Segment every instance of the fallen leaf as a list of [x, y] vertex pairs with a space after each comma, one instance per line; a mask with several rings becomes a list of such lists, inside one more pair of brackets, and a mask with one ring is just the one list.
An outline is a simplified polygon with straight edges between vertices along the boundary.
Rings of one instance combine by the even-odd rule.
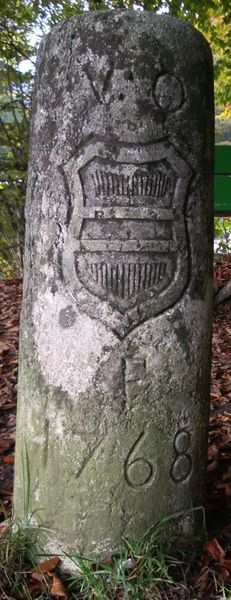
[[208, 587], [209, 583], [209, 573], [207, 568], [204, 568], [201, 573], [199, 577], [196, 580], [194, 585], [197, 590], [203, 593]]
[[8, 450], [14, 443], [14, 441], [9, 439], [8, 440], [6, 439], [0, 439], [0, 454], [6, 450]]
[[218, 483], [217, 485], [217, 489], [225, 490], [226, 497], [227, 496], [231, 496], [231, 482], [227, 482], [225, 483]]
[[27, 588], [30, 594], [30, 597], [34, 598], [42, 594], [42, 592], [47, 591], [47, 584], [44, 579], [42, 580], [33, 580], [27, 582]]
[[231, 390], [231, 380], [228, 381], [223, 383], [221, 387], [222, 393], [225, 393], [223, 394], [230, 392]]
[[53, 572], [48, 572], [48, 575], [52, 578], [51, 589], [51, 593], [53, 596], [57, 596], [64, 599], [64, 600], [68, 600], [68, 596], [63, 584], [59, 577]]
[[223, 475], [222, 477], [223, 481], [231, 481], [231, 465], [230, 465]]
[[10, 349], [14, 349], [14, 344], [13, 344], [10, 342], [4, 339], [3, 341], [1, 338], [0, 343], [0, 354]]
[[30, 581], [27, 585], [27, 586], [32, 597], [38, 596], [44, 592], [49, 590], [49, 584], [48, 582], [45, 574], [34, 573], [30, 573], [30, 577], [32, 581]]
[[203, 550], [206, 551], [209, 556], [214, 560], [221, 561], [223, 560], [225, 556], [225, 552], [220, 545], [216, 538], [213, 539], [208, 541], [203, 544]]
[[33, 570], [35, 569], [33, 569], [30, 574], [31, 578], [34, 580], [35, 580], [39, 582], [44, 582], [45, 578], [45, 574], [43, 573], [39, 573], [35, 571]]
[[5, 403], [2, 407], [1, 405], [1, 410], [4, 411], [5, 411], [15, 408], [17, 405], [17, 403], [12, 403], [14, 402], [6, 404]]
[[3, 463], [8, 464], [14, 464], [15, 458], [15, 456], [13, 455], [8, 455], [6, 456], [2, 456], [2, 459]]
[[99, 565], [103, 567], [105, 566], [105, 564], [109, 565], [113, 567], [115, 563], [115, 559], [114, 555], [110, 553], [106, 558], [100, 561], [99, 560]]
[[3, 536], [6, 534], [9, 529], [9, 525], [8, 523], [4, 523], [0, 525], [0, 535]]
[[221, 573], [219, 574], [218, 575], [218, 580], [223, 583], [227, 583], [229, 581], [230, 577], [230, 575], [229, 570], [228, 570], [222, 567], [224, 566], [222, 565]]
[[57, 556], [53, 557], [53, 558], [46, 561], [44, 561], [32, 569], [32, 573], [45, 573], [49, 571], [53, 571], [57, 566], [60, 562], [61, 559]]
[[217, 460], [213, 460], [207, 467], [207, 471], [208, 473], [213, 471], [216, 470], [219, 466], [219, 462]]
[[231, 572], [231, 559], [224, 559], [222, 564], [223, 564], [224, 567]]
[[3, 496], [4, 498], [12, 495], [13, 493], [13, 488], [11, 487], [7, 488], [0, 488], [0, 496]]
[[12, 359], [8, 360], [8, 364], [9, 366], [13, 365], [17, 365], [18, 363], [18, 358], [14, 358], [16, 359]]
[[208, 450], [208, 459], [211, 460], [216, 460], [219, 455], [219, 446], [217, 444], [213, 443], [214, 444], [211, 444]]

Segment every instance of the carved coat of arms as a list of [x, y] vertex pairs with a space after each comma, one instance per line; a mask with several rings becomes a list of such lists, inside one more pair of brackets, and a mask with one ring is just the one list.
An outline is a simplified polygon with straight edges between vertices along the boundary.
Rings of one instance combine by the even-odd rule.
[[[89, 303], [92, 296], [99, 301], [104, 301], [108, 307], [108, 314], [114, 310], [124, 326], [125, 333], [141, 322], [164, 311], [178, 300], [182, 294], [188, 281], [189, 262], [184, 210], [192, 169], [168, 140], [147, 144], [120, 144], [98, 139], [86, 143], [82, 149], [63, 166], [73, 208], [63, 260], [63, 269], [67, 284], [74, 291], [76, 299], [82, 288], [89, 293]], [[105, 316], [103, 319], [113, 328], [112, 321]]]

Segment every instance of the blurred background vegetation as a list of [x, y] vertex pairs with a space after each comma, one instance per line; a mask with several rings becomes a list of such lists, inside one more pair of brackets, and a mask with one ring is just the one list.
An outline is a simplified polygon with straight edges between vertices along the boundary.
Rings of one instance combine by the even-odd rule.
[[[216, 118], [216, 143], [231, 143], [230, 49], [231, 45], [231, 12], [229, 0], [135, 0], [78, 0], [52, 0], [1, 0], [0, 11], [0, 278], [21, 276], [23, 268], [24, 226], [24, 210], [27, 174], [29, 135], [34, 71], [37, 47], [43, 34], [53, 25], [83, 11], [103, 9], [127, 9], [146, 10], [165, 13], [176, 16], [190, 23], [203, 33], [211, 45], [214, 59]], [[215, 233], [217, 240], [216, 252], [230, 252], [231, 218], [217, 218], [215, 220]]]

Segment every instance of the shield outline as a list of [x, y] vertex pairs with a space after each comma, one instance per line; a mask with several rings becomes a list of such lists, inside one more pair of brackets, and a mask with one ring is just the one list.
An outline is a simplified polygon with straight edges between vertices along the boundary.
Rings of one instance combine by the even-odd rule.
[[[190, 182], [193, 175], [193, 170], [190, 166], [167, 138], [154, 142], [136, 144], [113, 141], [97, 137], [93, 137], [79, 147], [71, 157], [61, 165], [61, 171], [65, 179], [65, 186], [68, 191], [73, 209], [69, 224], [68, 231], [62, 254], [62, 268], [64, 280], [70, 293], [78, 304], [79, 310], [85, 312], [92, 317], [99, 318], [122, 338], [139, 324], [150, 318], [162, 313], [178, 301], [183, 294], [187, 285], [189, 276], [189, 248], [185, 216], [185, 206]], [[80, 234], [83, 220], [86, 216], [80, 170], [97, 158], [120, 163], [137, 164], [167, 160], [177, 177], [173, 200], [175, 200], [174, 210], [175, 226], [175, 233], [178, 246], [176, 270], [173, 278], [169, 285], [155, 298], [150, 289], [147, 294], [147, 299], [136, 306], [125, 310], [118, 306], [103, 293], [97, 293], [84, 287], [83, 283], [78, 279], [74, 265], [76, 252], [81, 246]], [[102, 306], [99, 311], [99, 302]]]

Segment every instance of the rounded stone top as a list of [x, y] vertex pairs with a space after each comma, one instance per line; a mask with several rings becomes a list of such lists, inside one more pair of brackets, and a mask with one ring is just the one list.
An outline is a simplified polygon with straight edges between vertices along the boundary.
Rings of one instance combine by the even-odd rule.
[[[190, 24], [174, 16], [165, 13], [159, 14], [145, 10], [141, 12], [131, 9], [118, 9], [113, 10], [99, 10], [80, 13], [71, 17], [64, 22], [53, 27], [45, 37], [45, 40], [59, 32], [72, 29], [71, 37], [73, 41], [78, 33], [78, 28], [84, 28], [85, 32], [89, 28], [94, 27], [94, 33], [100, 34], [110, 28], [111, 42], [115, 34], [119, 29], [124, 32], [125, 36], [128, 40], [131, 35], [130, 26], [132, 22], [132, 28], [137, 30], [138, 37], [133, 39], [133, 50], [137, 49], [139, 42], [139, 36], [142, 30], [155, 29], [157, 39], [159, 35], [165, 36], [167, 45], [178, 50], [177, 46], [185, 46], [186, 54], [182, 52], [182, 61], [187, 57], [193, 59], [192, 53], [188, 51], [188, 44], [189, 38], [195, 45], [194, 52], [197, 46], [204, 46], [212, 57], [212, 55], [209, 44], [203, 34], [196, 29]], [[150, 41], [147, 37], [146, 44]], [[168, 36], [171, 32], [171, 38]]]
[[33, 137], [35, 141], [33, 148], [34, 155], [44, 158], [45, 164], [52, 163], [63, 164], [80, 146], [93, 137], [133, 144], [146, 144], [165, 139], [179, 139], [178, 147], [189, 134], [193, 150], [198, 147], [198, 137], [190, 132], [197, 131], [198, 114], [205, 112], [209, 115], [213, 110], [212, 87], [212, 61], [209, 46], [201, 34], [190, 25], [165, 13], [160, 15], [146, 11], [141, 13], [131, 10], [109, 10], [78, 14], [67, 21], [54, 27], [43, 40], [38, 59], [38, 73], [36, 77], [36, 84]]

